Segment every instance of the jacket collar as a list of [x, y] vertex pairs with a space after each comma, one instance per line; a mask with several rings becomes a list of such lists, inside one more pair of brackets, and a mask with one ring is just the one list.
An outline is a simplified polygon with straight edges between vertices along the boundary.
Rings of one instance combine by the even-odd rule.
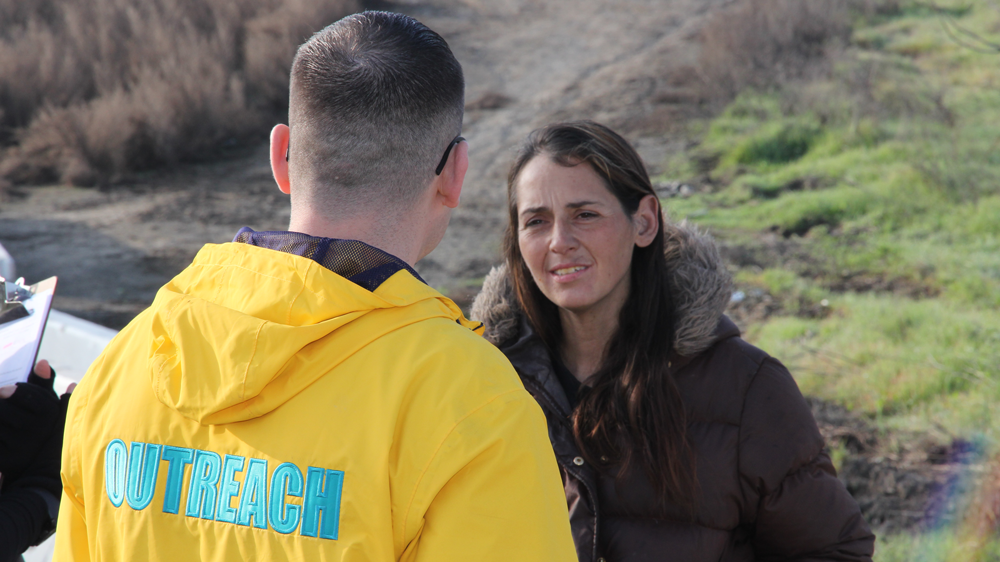
[[[548, 349], [523, 315], [519, 319], [518, 334], [499, 346], [524, 380], [535, 385], [544, 394], [540, 398], [548, 400], [550, 409], [558, 413], [564, 418], [568, 417], [573, 409], [563, 387], [556, 376]], [[730, 318], [724, 314], [719, 317], [714, 333], [713, 343], [741, 335], [740, 330]], [[671, 373], [677, 373], [694, 360], [698, 355], [680, 355], [675, 351], [672, 355], [669, 368]], [[531, 392], [539, 399], [538, 392]]]
[[[740, 337], [741, 333], [739, 329], [733, 321], [727, 316], [723, 314], [720, 317], [715, 330], [713, 344], [732, 337]], [[670, 364], [670, 373], [676, 373], [689, 364], [698, 355], [680, 355], [675, 351], [672, 356]]]
[[505, 343], [501, 348], [523, 379], [529, 379], [543, 391], [546, 399], [552, 402], [549, 406], [554, 412], [558, 412], [563, 418], [568, 417], [572, 411], [572, 407], [563, 387], [558, 380], [553, 367], [550, 353], [547, 347], [536, 333], [523, 314], [518, 319], [519, 326], [517, 336]]
[[256, 231], [244, 226], [232, 241], [292, 254], [310, 259], [342, 277], [371, 292], [376, 291], [381, 284], [401, 270], [405, 270], [422, 283], [427, 284], [415, 270], [402, 260], [380, 249], [357, 240], [316, 237], [304, 233], [285, 231]]

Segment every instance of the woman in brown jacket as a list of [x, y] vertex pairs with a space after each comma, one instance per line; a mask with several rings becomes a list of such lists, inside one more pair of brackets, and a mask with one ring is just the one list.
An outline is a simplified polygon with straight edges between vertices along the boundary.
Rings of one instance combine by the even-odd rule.
[[722, 313], [731, 296], [731, 280], [711, 239], [688, 226], [666, 223], [641, 159], [622, 137], [592, 121], [549, 125], [530, 134], [508, 174], [509, 222], [504, 245], [505, 265], [492, 271], [473, 307], [473, 316], [487, 324], [487, 336], [506, 354], [547, 416], [552, 444], [562, 470], [571, 523], [581, 562], [805, 560], [871, 560], [874, 538], [857, 505], [836, 476], [810, 410], [784, 365], [741, 339], [739, 329]]

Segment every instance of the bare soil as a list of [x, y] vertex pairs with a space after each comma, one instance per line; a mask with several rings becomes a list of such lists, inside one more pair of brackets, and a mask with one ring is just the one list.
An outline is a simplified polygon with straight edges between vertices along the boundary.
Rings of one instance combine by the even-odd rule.
[[[466, 71], [468, 108], [464, 133], [469, 140], [471, 165], [462, 202], [440, 247], [416, 267], [431, 284], [465, 302], [496, 259], [504, 220], [505, 172], [515, 146], [531, 129], [555, 119], [588, 118], [604, 121], [629, 135], [654, 169], [671, 147], [671, 132], [693, 109], [696, 98], [691, 89], [690, 65], [697, 53], [694, 38], [707, 13], [727, 0], [583, 0], [568, 10], [565, 2], [520, 0], [430, 0], [378, 5], [412, 14], [446, 37]], [[31, 281], [57, 274], [61, 279], [55, 307], [113, 328], [121, 328], [153, 299], [156, 290], [188, 263], [203, 244], [230, 241], [239, 228], [282, 229], [288, 225], [288, 202], [273, 184], [267, 162], [267, 130], [260, 131], [260, 146], [238, 151], [223, 160], [135, 177], [104, 191], [59, 186], [10, 188], [0, 203], [0, 241], [16, 259], [19, 273]]]
[[985, 478], [996, 477], [998, 467], [974, 443], [943, 434], [880, 430], [876, 424], [839, 406], [816, 399], [808, 399], [819, 427], [829, 447], [840, 450], [843, 457], [840, 463], [839, 476], [858, 503], [867, 522], [880, 534], [891, 534], [905, 531], [916, 532], [949, 526], [966, 516], [974, 522], [995, 521], [1000, 517], [1000, 503], [972, 497], [972, 491], [982, 488]]
[[[517, 144], [532, 128], [557, 119], [588, 118], [608, 123], [633, 141], [655, 175], [667, 154], [684, 148], [679, 126], [700, 109], [691, 69], [698, 55], [697, 35], [707, 16], [731, 0], [581, 0], [570, 5], [552, 0], [419, 0], [380, 5], [413, 15], [446, 37], [466, 71], [468, 104], [464, 134], [469, 140], [471, 164], [462, 200], [442, 245], [416, 267], [429, 282], [467, 306], [496, 259], [505, 218], [505, 172]], [[19, 273], [32, 282], [55, 274], [61, 279], [54, 307], [118, 330], [151, 302], [157, 289], [185, 266], [204, 244], [228, 242], [242, 225], [259, 230], [284, 230], [289, 220], [288, 200], [274, 186], [267, 160], [267, 131], [262, 129], [258, 146], [235, 150], [222, 160], [137, 176], [106, 190], [54, 186], [8, 188], [0, 201], [0, 241], [15, 258]], [[870, 423], [832, 405], [814, 401], [814, 411], [829, 442], [847, 447], [841, 476], [875, 526], [891, 531], [923, 526], [936, 490], [945, 488], [960, 445], [918, 440], [909, 450], [894, 448]], [[764, 297], [748, 300], [740, 320], [764, 319], [778, 306]], [[725, 250], [730, 262], [769, 260], [740, 248]]]

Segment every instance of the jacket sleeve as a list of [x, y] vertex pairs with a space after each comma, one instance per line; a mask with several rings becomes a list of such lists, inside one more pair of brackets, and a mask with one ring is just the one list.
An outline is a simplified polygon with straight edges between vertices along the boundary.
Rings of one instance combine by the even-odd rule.
[[87, 402], [85, 386], [82, 382], [70, 400], [66, 418], [62, 452], [61, 473], [63, 487], [55, 536], [55, 544], [53, 558], [54, 562], [79, 561], [90, 560], [89, 542], [82, 493], [82, 478], [79, 451], [82, 412]]
[[34, 542], [41, 532], [46, 518], [48, 518], [48, 510], [44, 500], [30, 489], [14, 488], [3, 493], [0, 497], [0, 560], [14, 560]]
[[544, 417], [534, 400], [522, 389], [498, 396], [460, 421], [449, 434], [425, 470], [415, 494], [433, 496], [425, 513], [418, 519], [414, 513], [406, 519], [421, 530], [411, 543], [401, 559], [421, 562], [466, 561], [573, 562], [577, 560], [570, 529], [566, 502], [557, 465], [548, 438]]
[[858, 505], [837, 477], [811, 412], [790, 374], [779, 362], [769, 358], [762, 363], [747, 392], [741, 421], [739, 459], [742, 487], [749, 512], [744, 517], [754, 528], [753, 544], [757, 559], [769, 561], [871, 561], [875, 538], [862, 516]]
[[0, 498], [0, 560], [12, 560], [40, 539], [51, 517], [46, 497], [56, 500], [61, 492], [59, 477], [59, 463], [62, 440], [63, 414], [58, 397], [52, 389], [52, 379], [43, 379], [32, 373], [28, 383], [18, 383], [13, 395], [0, 401], [0, 471], [5, 473], [4, 488]]
[[58, 562], [69, 561], [84, 561], [89, 560], [89, 547], [86, 522], [83, 516], [83, 505], [79, 504], [75, 497], [71, 497], [64, 491], [60, 506], [53, 560]]

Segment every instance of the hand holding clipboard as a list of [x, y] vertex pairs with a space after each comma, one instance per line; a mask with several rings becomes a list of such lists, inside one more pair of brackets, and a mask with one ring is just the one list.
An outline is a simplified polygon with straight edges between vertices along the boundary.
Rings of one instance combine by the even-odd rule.
[[56, 282], [55, 276], [32, 286], [24, 286], [23, 279], [11, 284], [0, 276], [0, 371], [0, 450], [0, 489], [4, 483], [4, 475], [10, 475], [12, 487], [25, 479], [30, 479], [30, 486], [23, 488], [42, 502], [44, 509], [40, 511], [37, 500], [30, 511], [30, 516], [43, 523], [39, 532], [17, 535], [18, 546], [37, 545], [54, 533], [59, 506], [61, 440], [71, 389], [60, 398], [53, 391], [54, 373], [46, 361], [34, 364], [53, 299]]
[[57, 277], [52, 277], [31, 286], [25, 286], [22, 279], [12, 283], [0, 277], [4, 289], [0, 303], [0, 387], [26, 381], [34, 366], [56, 287]]

